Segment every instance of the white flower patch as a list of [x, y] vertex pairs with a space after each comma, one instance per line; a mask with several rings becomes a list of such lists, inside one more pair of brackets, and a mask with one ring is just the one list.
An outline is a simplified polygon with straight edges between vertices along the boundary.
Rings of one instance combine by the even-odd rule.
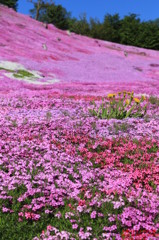
[[0, 68], [2, 68], [10, 70], [14, 70], [23, 69], [24, 70], [25, 69], [23, 65], [20, 64], [15, 62], [5, 61], [0, 61]]
[[22, 81], [33, 84], [41, 85], [45, 85], [52, 84], [59, 81], [60, 80], [56, 79], [55, 75], [51, 74], [46, 78], [41, 75], [43, 74], [38, 71], [32, 70], [30, 70], [26, 69], [23, 65], [15, 62], [4, 61], [0, 61], [0, 70], [4, 70], [7, 71], [3, 74], [6, 76], [11, 79], [18, 80], [18, 81]]

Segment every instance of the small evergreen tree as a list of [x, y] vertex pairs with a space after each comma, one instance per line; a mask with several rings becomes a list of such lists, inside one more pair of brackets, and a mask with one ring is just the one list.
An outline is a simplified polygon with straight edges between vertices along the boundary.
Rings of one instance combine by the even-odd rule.
[[18, 1], [19, 0], [0, 0], [0, 4], [2, 4], [14, 9], [15, 10], [17, 10], [18, 3], [17, 5]]

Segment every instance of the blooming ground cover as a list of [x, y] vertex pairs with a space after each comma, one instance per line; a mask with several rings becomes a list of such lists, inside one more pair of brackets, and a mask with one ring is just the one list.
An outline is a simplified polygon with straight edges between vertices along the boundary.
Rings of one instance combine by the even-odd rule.
[[144, 239], [144, 235], [153, 237], [157, 239], [159, 226], [158, 211], [159, 205], [158, 196], [159, 192], [158, 137], [158, 124], [152, 125], [154, 117], [157, 122], [156, 109], [153, 104], [149, 103], [149, 119], [142, 119], [108, 120], [101, 120], [91, 116], [88, 110], [91, 106], [91, 102], [84, 99], [67, 98], [63, 96], [53, 97], [47, 96], [41, 97], [37, 96], [18, 98], [20, 97], [1, 98], [1, 108], [3, 112], [0, 119], [0, 147], [1, 151], [0, 158], [0, 199], [1, 239], [17, 239], [17, 235], [23, 239], [114, 239], [121, 239], [127, 236], [133, 230], [137, 239]]
[[[74, 34], [70, 35], [49, 25], [48, 31], [43, 28], [42, 24], [0, 6], [0, 16], [5, 24], [1, 25], [2, 31], [0, 62], [0, 239], [22, 240], [65, 239], [159, 239], [159, 97], [158, 93], [159, 85], [159, 72], [157, 66], [150, 63], [159, 60], [158, 52], [116, 45], [79, 36]], [[118, 105], [114, 100], [114, 95], [118, 102], [123, 90], [125, 95], [124, 109], [120, 105], [123, 115], [121, 116], [118, 110], [114, 116], [110, 110]], [[110, 107], [109, 114], [105, 114], [105, 108], [101, 108], [104, 99]], [[41, 49], [45, 41], [49, 50]], [[129, 98], [132, 91], [134, 91], [131, 104]], [[125, 47], [128, 52], [127, 58], [123, 53]], [[32, 42], [30, 36], [35, 40], [38, 34], [39, 40]], [[131, 114], [126, 113], [133, 107]], [[30, 34], [26, 36], [26, 29]]]

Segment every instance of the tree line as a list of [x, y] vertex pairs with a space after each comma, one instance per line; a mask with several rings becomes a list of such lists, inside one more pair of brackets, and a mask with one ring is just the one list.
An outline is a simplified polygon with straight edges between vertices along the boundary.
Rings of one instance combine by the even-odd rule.
[[[132, 13], [128, 15], [124, 16], [124, 18], [120, 18], [119, 14], [115, 14], [113, 15], [109, 14], [105, 14], [104, 19], [102, 22], [97, 19], [91, 18], [88, 21], [86, 14], [82, 14], [79, 19], [72, 17], [70, 12], [69, 12], [61, 5], [55, 5], [54, 1], [40, 0], [27, 0], [33, 4], [33, 8], [30, 10], [31, 16], [37, 20], [50, 24], [54, 24], [58, 28], [65, 30], [69, 30], [78, 34], [85, 35], [90, 37], [113, 42], [128, 45], [157, 50], [159, 50], [159, 17], [155, 20], [145, 21], [141, 21], [138, 15]], [[17, 10], [17, 6], [18, 0], [0, 0], [0, 3], [4, 4]]]
[[15, 10], [17, 10], [18, 4], [18, 0], [0, 0], [0, 4], [2, 4], [14, 9]]

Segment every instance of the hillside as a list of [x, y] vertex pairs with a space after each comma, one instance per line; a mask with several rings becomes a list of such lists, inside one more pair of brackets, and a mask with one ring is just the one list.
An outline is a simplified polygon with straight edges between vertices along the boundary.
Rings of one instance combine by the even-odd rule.
[[59, 30], [50, 24], [47, 30], [43, 24], [0, 5], [0, 240], [58, 240], [88, 240], [159, 239], [159, 111], [159, 52], [153, 51], [96, 40]]
[[[21, 89], [43, 89], [42, 85], [47, 85], [47, 89], [52, 89], [56, 92], [63, 93], [70, 95], [73, 92], [77, 94], [92, 95], [101, 95], [103, 96], [112, 90], [128, 89], [147, 94], [159, 94], [159, 52], [121, 45], [103, 41], [97, 40], [60, 30], [51, 25], [49, 25], [47, 30], [43, 24], [30, 18], [1, 5], [0, 8], [0, 68], [6, 68], [12, 70], [12, 68], [16, 70], [25, 68], [28, 71], [38, 71], [37, 75], [33, 80], [29, 79], [13, 77], [13, 74], [8, 74], [1, 69], [0, 74], [1, 83], [0, 88], [0, 92], [5, 91], [9, 92], [13, 90]], [[14, 66], [8, 66], [8, 61], [14, 63]], [[53, 88], [49, 83], [54, 84]]]

